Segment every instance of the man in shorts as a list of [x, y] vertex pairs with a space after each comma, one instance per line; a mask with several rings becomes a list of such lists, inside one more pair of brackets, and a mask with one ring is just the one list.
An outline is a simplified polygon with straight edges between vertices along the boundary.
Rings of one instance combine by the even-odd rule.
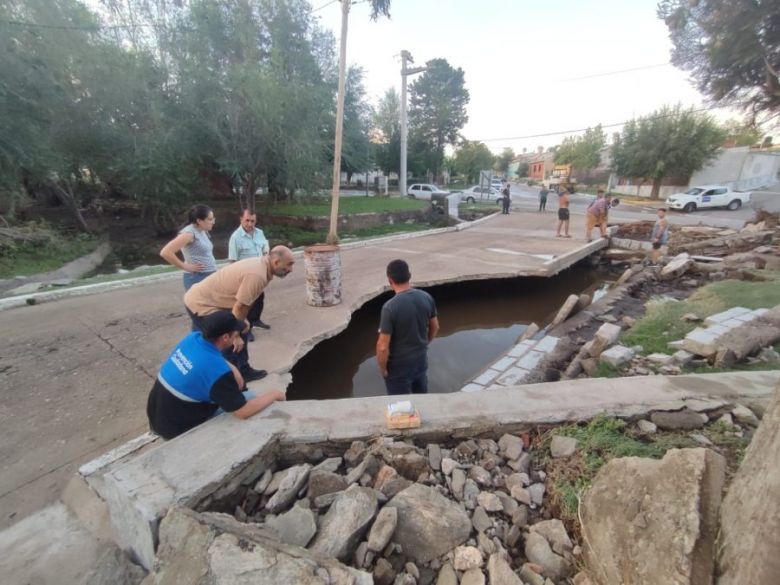
[[660, 258], [661, 252], [661, 247], [667, 244], [669, 237], [669, 227], [666, 215], [667, 210], [664, 208], [659, 208], [657, 211], [657, 220], [653, 228], [651, 236], [652, 247], [651, 256], [651, 261], [653, 264], [657, 264]]
[[[558, 225], [556, 235], [556, 237], [561, 237], [570, 238], [569, 232], [570, 216], [569, 206], [570, 202], [569, 193], [567, 189], [563, 189], [559, 192], [558, 209]], [[564, 233], [561, 234], [562, 228]]]
[[378, 339], [376, 346], [377, 361], [389, 395], [416, 393], [427, 393], [427, 349], [429, 344], [435, 337], [439, 329], [436, 305], [433, 298], [427, 292], [410, 287], [411, 276], [408, 264], [404, 260], [392, 260], [387, 266], [386, 273], [390, 285], [396, 295], [382, 306]]

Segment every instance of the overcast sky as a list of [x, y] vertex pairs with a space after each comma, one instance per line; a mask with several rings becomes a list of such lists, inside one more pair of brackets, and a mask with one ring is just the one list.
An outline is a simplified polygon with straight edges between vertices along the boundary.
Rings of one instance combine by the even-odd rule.
[[[392, 85], [400, 92], [400, 49], [409, 50], [418, 66], [433, 58], [446, 58], [453, 67], [462, 67], [471, 99], [468, 108], [469, 121], [462, 132], [469, 140], [483, 140], [494, 152], [510, 145], [516, 152], [559, 143], [564, 135], [522, 139], [505, 139], [622, 122], [635, 116], [648, 114], [664, 104], [705, 105], [702, 97], [681, 70], [669, 65], [671, 44], [664, 23], [655, 16], [657, 0], [548, 0], [544, 2], [525, 0], [392, 0], [391, 18], [371, 22], [367, 1], [352, 6], [347, 51], [348, 63], [364, 67], [367, 92], [374, 102]], [[339, 37], [341, 16], [339, 1], [314, 12], [323, 26]], [[712, 113], [723, 120], [736, 114], [719, 111]], [[644, 69], [610, 75], [600, 74], [640, 67]], [[327, 0], [311, 0], [315, 9], [326, 4]], [[605, 129], [608, 133], [621, 128]]]

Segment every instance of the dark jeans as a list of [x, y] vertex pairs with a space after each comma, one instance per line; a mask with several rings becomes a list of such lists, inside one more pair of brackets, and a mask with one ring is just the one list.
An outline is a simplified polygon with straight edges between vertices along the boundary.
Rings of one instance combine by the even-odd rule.
[[509, 212], [510, 203], [510, 199], [506, 198], [502, 198], [502, 213], [504, 214], [508, 214]]
[[545, 198], [541, 198], [540, 200], [539, 211], [544, 211], [546, 207], [547, 199]]
[[247, 318], [250, 324], [254, 324], [261, 319], [262, 311], [263, 313], [265, 293], [263, 292], [252, 305], [248, 313]]
[[391, 364], [388, 369], [389, 373], [385, 381], [386, 389], [388, 395], [412, 394], [422, 394], [428, 392], [427, 375], [427, 355], [424, 355], [422, 358], [410, 363], [402, 364]]
[[[244, 342], [244, 346], [240, 352], [234, 352], [232, 346], [225, 349], [222, 353], [226, 360], [236, 366], [241, 371], [245, 370], [249, 366], [248, 359], [247, 339], [248, 335], [242, 333], [241, 337]], [[198, 315], [191, 312], [186, 306], [185, 308], [192, 322], [192, 331], [202, 331], [200, 324], [201, 317]]]
[[213, 270], [212, 272], [198, 272], [194, 273], [186, 272], [183, 273], [183, 285], [186, 293], [193, 285], [203, 280], [212, 274], [214, 274]]

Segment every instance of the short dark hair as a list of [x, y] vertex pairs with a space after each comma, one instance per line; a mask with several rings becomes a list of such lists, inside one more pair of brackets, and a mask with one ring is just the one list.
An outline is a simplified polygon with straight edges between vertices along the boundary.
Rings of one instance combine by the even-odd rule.
[[658, 212], [659, 211], [667, 212], [667, 208], [661, 207], [662, 208], [658, 208]]
[[404, 260], [396, 259], [390, 262], [387, 266], [386, 273], [387, 277], [397, 284], [405, 284], [412, 278], [408, 264]]
[[602, 189], [598, 189], [597, 192], [597, 194], [602, 194], [606, 192]]

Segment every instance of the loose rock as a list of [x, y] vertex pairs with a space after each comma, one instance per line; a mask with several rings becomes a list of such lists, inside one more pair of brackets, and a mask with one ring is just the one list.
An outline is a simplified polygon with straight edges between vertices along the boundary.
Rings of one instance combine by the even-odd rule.
[[278, 488], [266, 505], [266, 509], [273, 513], [279, 512], [288, 506], [294, 499], [305, 483], [308, 477], [312, 466], [309, 464], [299, 464], [291, 467], [281, 472], [280, 472]]
[[494, 493], [482, 491], [477, 498], [478, 504], [488, 512], [497, 512], [503, 510], [503, 506], [499, 498]]
[[370, 531], [368, 539], [368, 550], [375, 552], [381, 552], [387, 545], [390, 541], [397, 525], [397, 508], [384, 506], [379, 512]]
[[577, 442], [575, 438], [555, 435], [552, 438], [550, 450], [553, 458], [559, 458], [568, 457], [574, 454], [577, 447]]
[[524, 585], [520, 578], [513, 572], [509, 564], [501, 553], [495, 553], [489, 557], [488, 568], [489, 581], [491, 585]]
[[536, 532], [530, 532], [527, 536], [525, 542], [525, 555], [532, 563], [536, 563], [542, 567], [542, 575], [557, 580], [566, 577], [570, 571], [570, 567], [564, 558], [554, 552], [545, 538]]
[[454, 569], [451, 564], [447, 563], [441, 567], [437, 578], [436, 585], [458, 585], [458, 579]]
[[481, 567], [483, 564], [483, 558], [481, 553], [476, 547], [470, 546], [459, 546], [454, 551], [454, 557], [453, 564], [455, 569], [459, 571], [465, 571]]
[[485, 585], [485, 579], [484, 575], [480, 569], [470, 569], [464, 573], [460, 581], [460, 585]]
[[426, 562], [438, 557], [466, 541], [470, 534], [472, 526], [469, 517], [456, 503], [444, 497], [434, 488], [417, 484], [413, 484], [395, 496], [386, 506], [398, 508], [398, 521], [394, 537], [396, 541], [404, 543], [404, 553], [409, 557], [420, 562]]
[[652, 422], [659, 428], [665, 430], [691, 430], [701, 428], [708, 420], [707, 416], [686, 408], [682, 409], [684, 410], [671, 412], [659, 411], [653, 412], [650, 417]]
[[375, 515], [377, 506], [377, 498], [374, 490], [367, 488], [353, 487], [343, 492], [336, 498], [322, 521], [322, 525], [315, 539], [309, 548], [316, 553], [345, 560], [351, 557], [356, 547]]
[[302, 547], [306, 546], [315, 534], [317, 530], [315, 515], [310, 509], [306, 509], [297, 505], [284, 514], [268, 519], [266, 523], [271, 528], [278, 534], [281, 541], [290, 544]]

